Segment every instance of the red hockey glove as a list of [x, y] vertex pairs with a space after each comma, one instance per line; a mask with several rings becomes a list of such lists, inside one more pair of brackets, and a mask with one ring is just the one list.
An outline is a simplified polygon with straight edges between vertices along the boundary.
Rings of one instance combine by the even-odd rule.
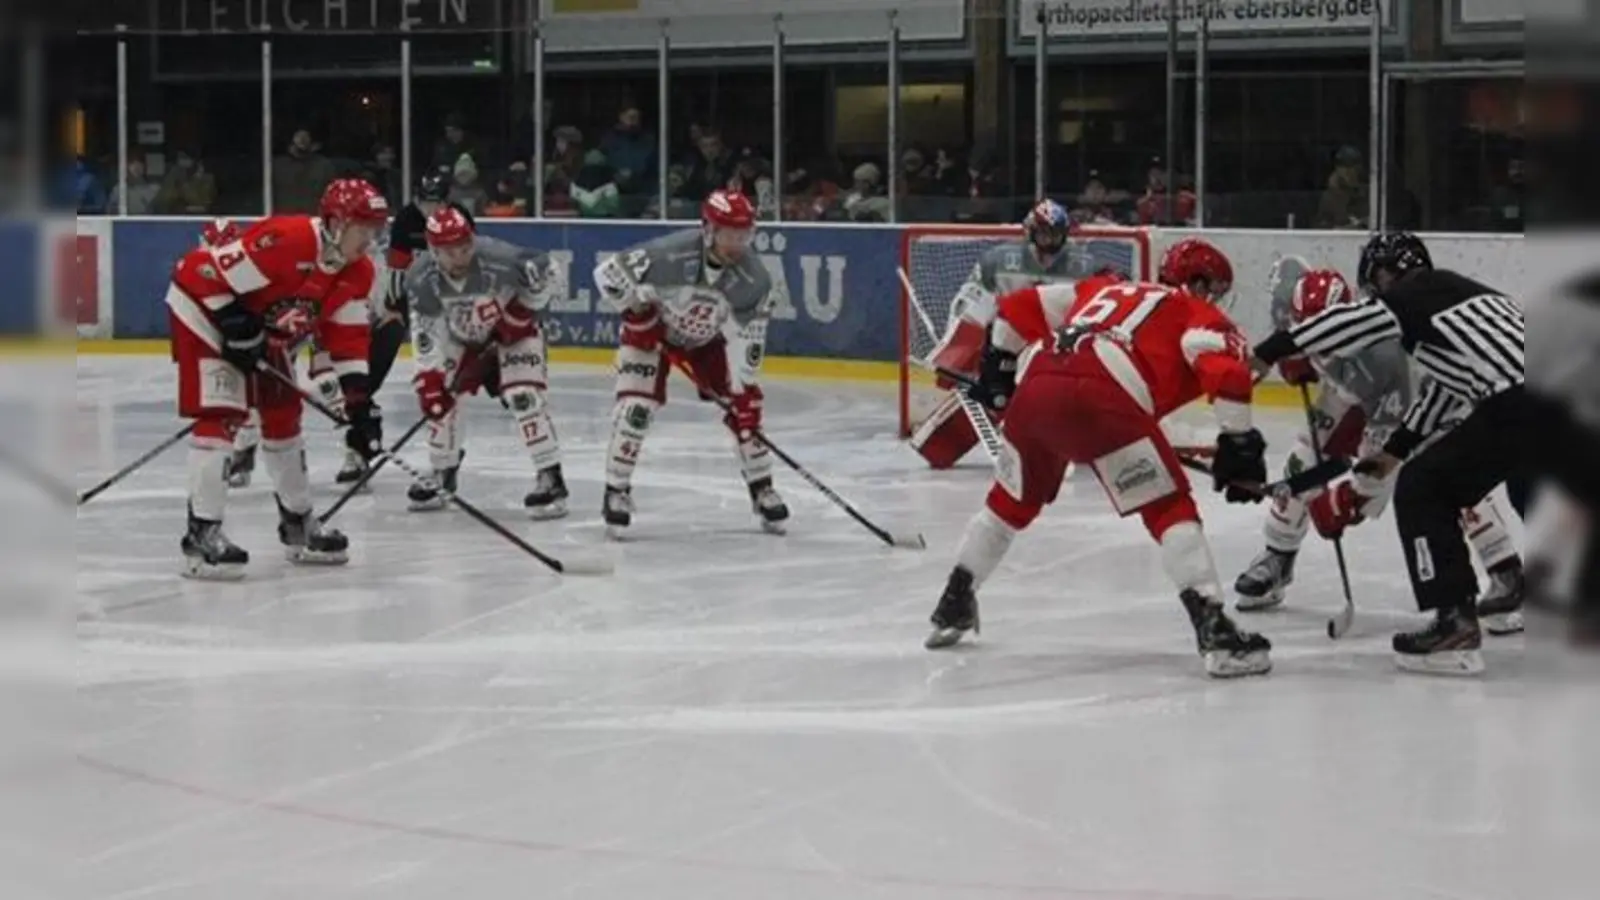
[[729, 427], [737, 433], [741, 441], [747, 440], [761, 428], [762, 412], [764, 396], [759, 386], [750, 385], [742, 392], [731, 396], [731, 407], [726, 419]]
[[1342, 481], [1315, 496], [1308, 505], [1311, 517], [1317, 531], [1323, 537], [1330, 540], [1340, 538], [1347, 527], [1364, 521], [1362, 508], [1368, 498], [1359, 493], [1351, 481]]
[[454, 405], [454, 399], [447, 387], [444, 372], [436, 370], [422, 370], [413, 377], [413, 385], [418, 397], [421, 410], [424, 416], [433, 420], [441, 419], [449, 413]]
[[1307, 356], [1300, 355], [1286, 358], [1278, 362], [1278, 370], [1286, 382], [1292, 385], [1314, 384], [1319, 380], [1316, 371]]
[[620, 343], [647, 352], [655, 351], [660, 345], [665, 336], [666, 328], [656, 307], [652, 306], [641, 310], [630, 307], [624, 310], [621, 315]]

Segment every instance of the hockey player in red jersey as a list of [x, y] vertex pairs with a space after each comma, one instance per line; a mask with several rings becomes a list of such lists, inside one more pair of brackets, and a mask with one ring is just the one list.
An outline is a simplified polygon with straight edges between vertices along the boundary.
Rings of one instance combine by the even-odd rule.
[[221, 529], [227, 488], [224, 474], [235, 431], [253, 406], [260, 412], [264, 465], [273, 482], [280, 514], [279, 536], [292, 563], [337, 564], [347, 562], [347, 538], [335, 531], [322, 529], [314, 519], [301, 437], [302, 398], [282, 383], [254, 374], [262, 360], [287, 372], [293, 349], [311, 338], [329, 355], [342, 387], [348, 420], [347, 445], [369, 455], [380, 436], [368, 393], [369, 301], [376, 272], [367, 251], [389, 214], [383, 196], [362, 180], [337, 180], [325, 190], [318, 216], [275, 215], [237, 232], [212, 234], [217, 241], [187, 253], [176, 265], [168, 293], [173, 358], [178, 368], [180, 416], [196, 420], [189, 459], [189, 523], [181, 544], [187, 577], [239, 579], [250, 556], [225, 537]]
[[1188, 238], [1167, 250], [1160, 268], [1160, 284], [1130, 283], [1115, 275], [1094, 276], [1073, 286], [1036, 286], [1003, 296], [972, 394], [988, 406], [1005, 409], [1002, 452], [985, 507], [969, 524], [958, 551], [957, 561], [933, 617], [929, 649], [948, 647], [979, 625], [975, 589], [994, 571], [1012, 541], [1056, 497], [1069, 462], [1091, 465], [1119, 515], [1139, 515], [1161, 549], [1161, 562], [1190, 617], [1207, 673], [1220, 678], [1269, 672], [1269, 641], [1238, 629], [1224, 612], [1221, 588], [1195, 505], [1176, 453], [1160, 427], [1161, 418], [1201, 396], [1211, 397], [1221, 431], [1213, 467], [1216, 487], [1235, 503], [1259, 500], [1230, 482], [1265, 482], [1264, 440], [1251, 423], [1252, 382], [1245, 339], [1215, 303], [1232, 287], [1232, 265], [1214, 245]]

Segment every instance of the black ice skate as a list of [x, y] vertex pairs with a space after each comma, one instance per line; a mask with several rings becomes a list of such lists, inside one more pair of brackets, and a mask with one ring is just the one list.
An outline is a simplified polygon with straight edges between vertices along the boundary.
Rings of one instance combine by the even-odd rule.
[[791, 513], [774, 487], [770, 476], [750, 483], [748, 486], [751, 498], [753, 512], [760, 518], [763, 529], [769, 533], [780, 535], [785, 533], [785, 523]]
[[1282, 603], [1286, 589], [1292, 583], [1296, 553], [1266, 548], [1236, 580], [1234, 588], [1237, 595], [1236, 608], [1241, 612], [1254, 612], [1274, 608]]
[[1490, 586], [1477, 601], [1477, 613], [1483, 629], [1491, 635], [1502, 636], [1519, 633], [1524, 630], [1522, 607], [1525, 589], [1523, 571], [1519, 561], [1498, 572], [1489, 572]]
[[410, 511], [433, 511], [442, 510], [448, 503], [446, 495], [455, 493], [457, 489], [459, 466], [442, 469], [436, 472], [433, 479], [413, 483], [407, 494], [409, 503], [408, 507]]
[[967, 631], [979, 634], [980, 626], [972, 572], [958, 566], [953, 569], [937, 607], [930, 620], [935, 629], [925, 641], [925, 647], [931, 650], [947, 648], [956, 644]]
[[1439, 610], [1430, 626], [1419, 631], [1397, 634], [1392, 643], [1397, 665], [1404, 670], [1429, 674], [1454, 675], [1476, 675], [1484, 671], [1481, 647], [1482, 636], [1474, 605], [1469, 602], [1460, 607]]
[[[360, 481], [366, 474], [368, 467], [364, 459], [355, 451], [347, 449], [343, 465], [336, 475], [336, 483], [340, 485], [349, 485]], [[370, 483], [362, 486], [362, 492], [370, 490]]]
[[280, 542], [284, 545], [286, 558], [292, 563], [303, 565], [342, 565], [348, 562], [348, 539], [340, 531], [322, 526], [310, 512], [296, 513], [286, 510], [280, 498], [277, 503], [280, 517], [278, 532]]
[[631, 523], [631, 518], [635, 508], [630, 488], [618, 488], [608, 484], [605, 488], [602, 513], [607, 529], [607, 537], [620, 540]]
[[539, 520], [547, 520], [565, 517], [568, 511], [566, 501], [569, 496], [560, 465], [554, 465], [539, 471], [534, 491], [527, 494], [524, 499], [524, 505], [532, 519]]
[[1227, 615], [1221, 603], [1191, 589], [1183, 591], [1180, 597], [1195, 629], [1198, 650], [1204, 662], [1207, 675], [1218, 678], [1228, 678], [1265, 674], [1271, 670], [1270, 643], [1264, 636], [1240, 630]]
[[224, 476], [229, 486], [233, 488], [244, 488], [250, 485], [255, 467], [257, 451], [256, 446], [251, 446], [244, 449], [232, 452], [224, 468]]
[[249, 554], [231, 542], [222, 531], [221, 522], [197, 518], [191, 511], [188, 517], [188, 526], [180, 545], [185, 561], [181, 575], [200, 580], [214, 580], [233, 581], [245, 577], [245, 567], [249, 561]]

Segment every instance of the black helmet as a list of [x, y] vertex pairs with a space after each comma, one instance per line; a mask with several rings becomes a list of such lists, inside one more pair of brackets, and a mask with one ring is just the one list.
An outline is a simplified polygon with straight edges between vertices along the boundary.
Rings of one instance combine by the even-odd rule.
[[1376, 272], [1381, 269], [1389, 269], [1397, 276], [1419, 269], [1433, 269], [1433, 263], [1430, 254], [1422, 240], [1411, 232], [1387, 232], [1375, 235], [1366, 243], [1361, 254], [1357, 273], [1360, 286], [1369, 290], [1374, 286]]
[[422, 202], [445, 202], [448, 197], [449, 186], [448, 181], [442, 172], [429, 172], [420, 177], [415, 200]]

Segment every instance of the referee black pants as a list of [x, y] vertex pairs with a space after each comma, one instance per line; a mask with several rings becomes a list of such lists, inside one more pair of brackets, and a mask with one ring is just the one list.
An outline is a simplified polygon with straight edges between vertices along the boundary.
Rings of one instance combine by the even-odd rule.
[[1481, 402], [1463, 422], [1418, 452], [1402, 466], [1395, 489], [1394, 502], [1398, 529], [1418, 605], [1424, 612], [1474, 603], [1478, 589], [1460, 519], [1462, 510], [1477, 503], [1503, 481], [1520, 516], [1528, 495], [1527, 446], [1531, 432], [1531, 410], [1524, 389], [1520, 385]]

